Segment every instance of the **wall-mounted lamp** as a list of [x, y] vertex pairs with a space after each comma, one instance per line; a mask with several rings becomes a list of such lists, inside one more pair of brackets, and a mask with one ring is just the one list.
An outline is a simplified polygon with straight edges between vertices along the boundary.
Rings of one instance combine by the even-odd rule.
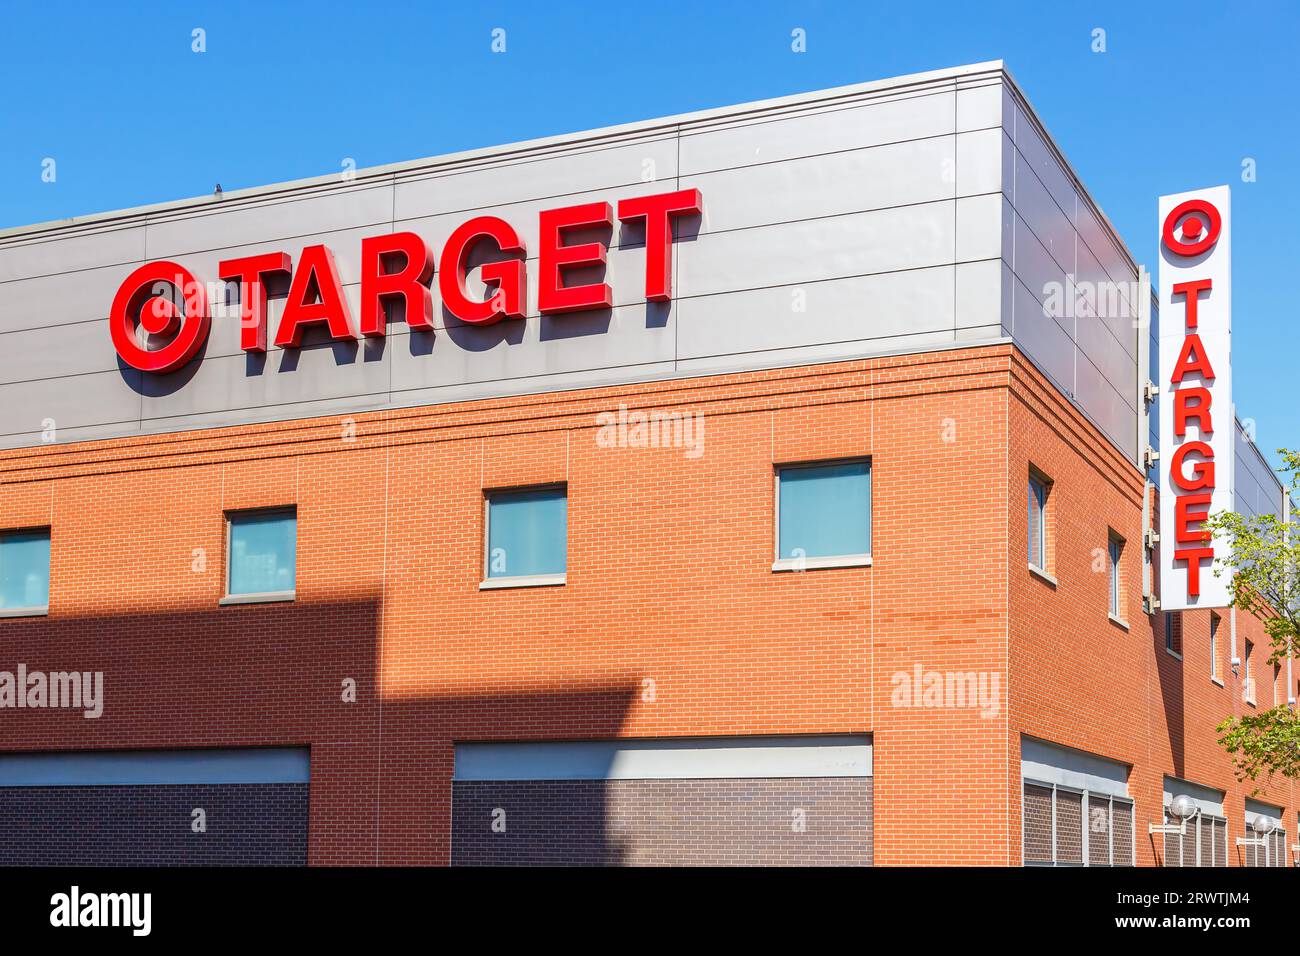
[[1278, 828], [1278, 821], [1258, 813], [1251, 823], [1249, 828], [1258, 836], [1237, 838], [1236, 845], [1243, 846], [1267, 847], [1268, 843], [1266, 838]]
[[1178, 795], [1173, 798], [1167, 810], [1169, 816], [1179, 821], [1177, 824], [1149, 824], [1149, 835], [1158, 833], [1185, 836], [1188, 821], [1197, 815], [1199, 810], [1193, 799], [1185, 795]]

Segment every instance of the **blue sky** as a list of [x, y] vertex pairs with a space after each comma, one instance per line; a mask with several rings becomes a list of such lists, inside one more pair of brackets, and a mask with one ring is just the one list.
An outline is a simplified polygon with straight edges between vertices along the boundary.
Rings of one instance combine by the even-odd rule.
[[[349, 156], [362, 167], [989, 59], [1004, 60], [1083, 180], [1140, 261], [1156, 261], [1156, 196], [1224, 182], [1234, 187], [1234, 387], [1238, 416], [1255, 420], [1261, 448], [1300, 447], [1300, 418], [1281, 388], [1298, 370], [1286, 308], [1273, 307], [1273, 279], [1297, 271], [1279, 237], [1300, 220], [1300, 127], [1295, 118], [1298, 6], [1281, 2], [1223, 3], [782, 3], [740, 2], [580, 5], [557, 3], [147, 3], [131, 4], [6, 3], [0, 35], [0, 228], [209, 193], [218, 181], [226, 190], [336, 172]], [[507, 53], [491, 53], [492, 29], [505, 29]], [[807, 52], [791, 52], [791, 30], [806, 30]], [[42, 160], [57, 160], [57, 182], [41, 182]], [[206, 53], [191, 52], [193, 29], [206, 30]], [[1106, 30], [1106, 52], [1091, 51], [1095, 28]], [[1257, 181], [1242, 182], [1242, 161], [1255, 160]]]

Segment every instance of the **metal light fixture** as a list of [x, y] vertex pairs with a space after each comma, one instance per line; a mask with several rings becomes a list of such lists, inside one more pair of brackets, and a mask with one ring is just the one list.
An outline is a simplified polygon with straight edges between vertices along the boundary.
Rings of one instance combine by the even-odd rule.
[[1173, 798], [1166, 811], [1168, 815], [1179, 822], [1175, 824], [1149, 824], [1149, 835], [1156, 833], [1185, 836], [1188, 820], [1196, 816], [1199, 810], [1194, 800], [1186, 795], [1178, 795]]
[[1265, 848], [1266, 854], [1269, 848], [1267, 837], [1278, 828], [1278, 820], [1258, 813], [1250, 824], [1249, 829], [1255, 833], [1255, 837], [1241, 837], [1236, 839], [1236, 846], [1249, 846]]
[[1278, 825], [1276, 819], [1261, 814], [1257, 814], [1252, 824], [1253, 831], [1262, 837], [1272, 833], [1276, 830]]

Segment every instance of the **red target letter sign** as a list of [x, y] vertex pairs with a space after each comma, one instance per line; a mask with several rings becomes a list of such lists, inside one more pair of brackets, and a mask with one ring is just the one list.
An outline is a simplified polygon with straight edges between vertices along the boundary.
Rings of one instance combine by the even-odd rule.
[[1227, 185], [1159, 199], [1161, 245], [1159, 335], [1160, 371], [1160, 601], [1164, 611], [1226, 606], [1230, 600], [1228, 573], [1215, 577], [1215, 563], [1226, 556], [1202, 525], [1209, 513], [1232, 510], [1235, 421], [1232, 414], [1231, 359], [1230, 195]]

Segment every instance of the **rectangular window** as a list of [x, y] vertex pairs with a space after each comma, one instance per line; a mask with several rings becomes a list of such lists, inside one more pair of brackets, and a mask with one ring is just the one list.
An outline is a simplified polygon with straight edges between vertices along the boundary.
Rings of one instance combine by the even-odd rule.
[[1025, 781], [1023, 793], [1023, 857], [1025, 865], [1074, 866], [1128, 866], [1134, 863], [1133, 819], [1132, 802], [1124, 798], [1051, 784]]
[[486, 503], [486, 532], [485, 579], [481, 587], [496, 587], [564, 584], [567, 567], [567, 491], [563, 486], [488, 493]]
[[1243, 697], [1245, 701], [1251, 705], [1255, 705], [1255, 690], [1252, 669], [1253, 643], [1247, 639], [1244, 643], [1244, 662]]
[[[1161, 862], [1164, 867], [1219, 867], [1227, 865], [1227, 821], [1222, 817], [1200, 811], [1186, 821], [1186, 836], [1171, 832], [1163, 835], [1163, 849]], [[1177, 826], [1180, 821], [1171, 816], [1166, 806], [1163, 821], [1165, 825]]]
[[1221, 620], [1218, 614], [1211, 612], [1210, 619], [1210, 640], [1209, 644], [1210, 658], [1210, 675], [1213, 680], [1220, 680], [1218, 634]]
[[871, 556], [871, 472], [870, 461], [860, 460], [810, 465], [784, 466], [777, 469], [776, 482], [777, 537], [775, 570], [784, 570], [869, 564]]
[[1261, 815], [1248, 809], [1245, 815], [1244, 836], [1250, 840], [1261, 840], [1262, 844], [1249, 844], [1241, 847], [1243, 865], [1250, 867], [1286, 867], [1288, 863], [1288, 853], [1285, 829], [1276, 821], [1272, 832], [1261, 834], [1255, 827], [1255, 822]]
[[1180, 657], [1182, 656], [1182, 641], [1183, 621], [1181, 612], [1167, 612], [1164, 616], [1165, 642], [1166, 651]]
[[294, 596], [296, 585], [296, 512], [292, 509], [277, 509], [228, 514], [227, 600], [231, 603], [260, 600], [288, 600]]
[[1124, 620], [1122, 565], [1121, 559], [1124, 547], [1124, 540], [1112, 532], [1108, 539], [1109, 599], [1109, 615], [1117, 620]]
[[0, 532], [0, 616], [44, 613], [48, 607], [50, 572], [50, 529], [44, 528]]
[[1049, 488], [1048, 481], [1032, 473], [1028, 482], [1028, 564], [1043, 571], [1048, 571], [1047, 544], [1046, 509]]

